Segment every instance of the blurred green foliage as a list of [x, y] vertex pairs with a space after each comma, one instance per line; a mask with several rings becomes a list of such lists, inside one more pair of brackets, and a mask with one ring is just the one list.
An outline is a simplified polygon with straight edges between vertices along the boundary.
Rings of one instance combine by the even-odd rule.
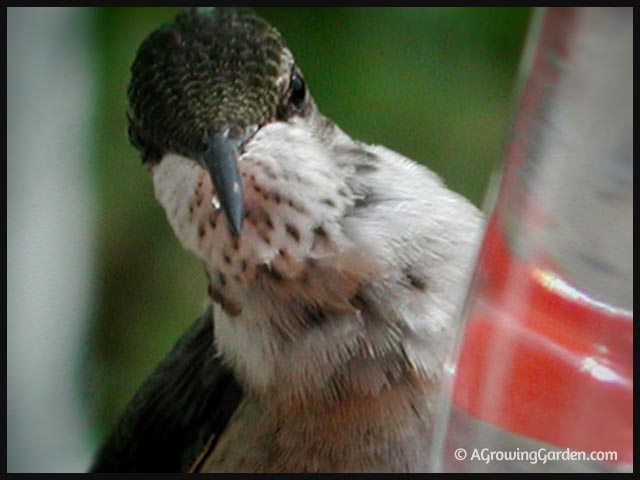
[[[422, 163], [443, 177], [448, 185], [481, 206], [491, 172], [500, 159], [510, 120], [517, 69], [531, 11], [527, 8], [438, 8], [256, 8], [259, 13], [281, 31], [304, 73], [305, 78], [320, 109], [350, 135], [362, 141], [384, 145]], [[88, 404], [95, 415], [95, 441], [112, 425], [131, 395], [189, 324], [201, 313], [206, 297], [206, 281], [199, 262], [181, 249], [153, 196], [152, 185], [134, 149], [129, 146], [126, 135], [126, 92], [130, 65], [142, 40], [158, 25], [173, 18], [177, 8], [98, 8], [94, 9], [96, 57], [100, 71], [96, 108], [93, 168], [98, 182], [99, 221], [96, 233], [99, 246], [98, 298], [95, 306], [93, 335], [87, 346], [87, 361], [83, 367]]]

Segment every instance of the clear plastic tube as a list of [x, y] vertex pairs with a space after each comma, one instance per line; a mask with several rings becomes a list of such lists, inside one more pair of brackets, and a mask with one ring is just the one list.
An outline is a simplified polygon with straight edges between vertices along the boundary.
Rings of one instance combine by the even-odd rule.
[[539, 10], [528, 40], [528, 54], [523, 62], [521, 96], [497, 191], [492, 193], [494, 199], [463, 316], [458, 345], [447, 366], [449, 377], [434, 441], [433, 462], [435, 471], [632, 471], [633, 390], [633, 8], [601, 8], [552, 8]]

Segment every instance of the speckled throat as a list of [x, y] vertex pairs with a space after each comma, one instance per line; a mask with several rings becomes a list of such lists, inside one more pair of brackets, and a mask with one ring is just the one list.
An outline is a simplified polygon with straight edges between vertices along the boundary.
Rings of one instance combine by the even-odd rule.
[[166, 155], [152, 170], [156, 196], [167, 212], [167, 217], [183, 246], [194, 253], [204, 263], [209, 279], [209, 295], [232, 317], [239, 315], [252, 292], [262, 291], [284, 302], [296, 301], [311, 307], [336, 306], [351, 293], [358, 277], [365, 276], [369, 270], [357, 262], [359, 255], [356, 248], [343, 232], [341, 222], [353, 209], [358, 196], [348, 182], [354, 167], [334, 164], [331, 150], [317, 139], [324, 137], [329, 145], [337, 134], [346, 143], [355, 146], [354, 142], [333, 126], [320, 135], [309, 117], [267, 124], [247, 145], [238, 160], [245, 191], [246, 208], [244, 233], [238, 237], [230, 233], [225, 217], [215, 203], [216, 192], [206, 171], [188, 158], [173, 154]]

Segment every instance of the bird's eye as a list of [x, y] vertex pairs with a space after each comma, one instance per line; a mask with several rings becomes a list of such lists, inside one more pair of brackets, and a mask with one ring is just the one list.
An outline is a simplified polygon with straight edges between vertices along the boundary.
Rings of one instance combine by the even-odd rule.
[[298, 107], [301, 105], [305, 98], [306, 94], [306, 89], [304, 81], [301, 76], [297, 73], [293, 73], [291, 77], [290, 83], [291, 93], [290, 99], [293, 104]]

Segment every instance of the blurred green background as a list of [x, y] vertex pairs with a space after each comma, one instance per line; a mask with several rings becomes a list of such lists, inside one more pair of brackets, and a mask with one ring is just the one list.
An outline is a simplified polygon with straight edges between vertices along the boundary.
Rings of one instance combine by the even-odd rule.
[[[500, 159], [512, 109], [517, 70], [531, 12], [529, 8], [260, 8], [254, 9], [281, 31], [303, 72], [319, 108], [351, 136], [365, 142], [384, 145], [422, 163], [443, 177], [447, 185], [481, 206], [491, 172]], [[126, 92], [130, 66], [140, 42], [161, 23], [171, 20], [178, 8], [93, 8], [89, 17], [90, 47], [97, 83], [94, 89], [90, 171], [93, 180], [94, 218], [95, 285], [84, 355], [76, 367], [84, 402], [90, 416], [88, 423], [93, 449], [114, 422], [130, 396], [185, 329], [201, 313], [206, 297], [206, 283], [200, 264], [180, 247], [153, 195], [152, 184], [126, 136]]]

